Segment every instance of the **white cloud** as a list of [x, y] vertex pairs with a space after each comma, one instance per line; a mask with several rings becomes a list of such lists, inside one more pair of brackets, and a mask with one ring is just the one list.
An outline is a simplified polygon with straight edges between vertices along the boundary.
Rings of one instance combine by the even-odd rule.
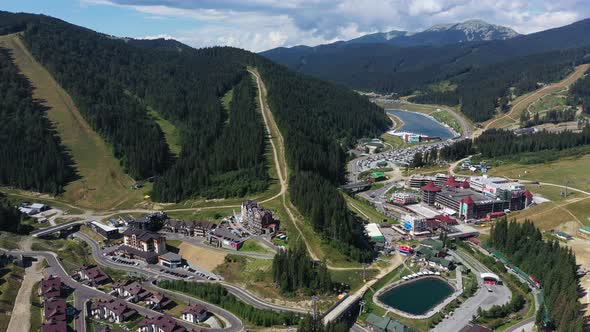
[[394, 30], [421, 30], [435, 24], [456, 22], [477, 18], [493, 23], [509, 26], [522, 33], [528, 33], [565, 25], [590, 15], [590, 5], [585, 0], [379, 0], [81, 0], [84, 4], [115, 5], [133, 9], [153, 18], [162, 17], [192, 19], [198, 28], [189, 27], [182, 31], [162, 31], [163, 34], [172, 35], [177, 39], [194, 46], [229, 45], [259, 51], [280, 46], [291, 46], [300, 44], [313, 45], [354, 38], [366, 33]]

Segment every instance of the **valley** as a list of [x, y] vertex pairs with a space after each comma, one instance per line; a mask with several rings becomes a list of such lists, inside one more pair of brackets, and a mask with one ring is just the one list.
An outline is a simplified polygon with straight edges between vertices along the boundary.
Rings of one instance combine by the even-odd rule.
[[[422, 30], [382, 30], [359, 25], [353, 39], [326, 39], [323, 29], [314, 28], [314, 42], [330, 41], [325, 45], [291, 47], [292, 36], [255, 34], [244, 37], [254, 27], [272, 24], [260, 20], [229, 39], [215, 37], [220, 30], [189, 30], [147, 38], [124, 37], [127, 23], [114, 21], [110, 31], [99, 23], [105, 12], [96, 11], [96, 21], [85, 28], [51, 16], [0, 10], [0, 137], [9, 143], [0, 146], [0, 302], [0, 326], [8, 331], [55, 332], [201, 331], [396, 332], [587, 331], [590, 300], [590, 121], [590, 18], [523, 35], [509, 26], [472, 19], [440, 24], [439, 18], [414, 26]], [[189, 14], [180, 21], [175, 3], [125, 6], [115, 1], [107, 7], [114, 20], [128, 11], [142, 14], [123, 17], [144, 35], [197, 20]], [[216, 10], [197, 3], [181, 10], [202, 20]], [[81, 17], [106, 5], [99, 2], [75, 7]], [[203, 32], [220, 47], [178, 35]], [[268, 4], [247, 7], [254, 13]], [[312, 15], [319, 5], [309, 4]], [[236, 13], [245, 13], [236, 2]]]

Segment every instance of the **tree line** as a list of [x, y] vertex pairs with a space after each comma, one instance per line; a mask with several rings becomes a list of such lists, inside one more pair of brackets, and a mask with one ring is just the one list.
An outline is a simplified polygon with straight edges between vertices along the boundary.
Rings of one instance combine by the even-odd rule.
[[[363, 233], [362, 226], [351, 214], [337, 188], [344, 175], [345, 150], [362, 137], [378, 136], [388, 128], [390, 121], [381, 108], [371, 103], [365, 98], [345, 88], [292, 72], [255, 54], [228, 47], [219, 47], [196, 50], [173, 41], [129, 41], [100, 34], [44, 16], [23, 16], [18, 26], [25, 26], [23, 40], [36, 59], [42, 63], [71, 95], [90, 125], [109, 143], [129, 174], [138, 179], [157, 175], [152, 198], [162, 201], [177, 201], [195, 196], [218, 197], [248, 194], [266, 185], [258, 152], [262, 150], [258, 125], [232, 131], [224, 129], [245, 121], [241, 116], [251, 115], [249, 98], [240, 98], [240, 115], [227, 114], [219, 99], [247, 76], [246, 66], [257, 67], [268, 90], [268, 103], [285, 141], [285, 150], [291, 178], [292, 200], [323, 238], [355, 260], [366, 260], [372, 254]], [[179, 129], [182, 151], [176, 159], [171, 155], [161, 130], [145, 110], [148, 105]], [[326, 195], [313, 195], [313, 202], [307, 198], [309, 188], [317, 188]], [[232, 143], [231, 154], [223, 151]], [[252, 122], [260, 122], [258, 117], [249, 117]], [[19, 15], [0, 13], [1, 17]], [[245, 85], [238, 89], [251, 89]]]
[[272, 310], [264, 309], [259, 309], [243, 302], [234, 295], [230, 293], [222, 286], [218, 284], [189, 282], [181, 280], [162, 280], [157, 284], [162, 288], [180, 292], [190, 295], [229, 311], [251, 324], [268, 327], [282, 325], [297, 325], [301, 319], [297, 315], [291, 312], [276, 312]]
[[25, 217], [4, 194], [0, 193], [0, 231], [4, 231], [14, 233], [23, 234], [27, 234], [31, 230], [29, 226], [21, 223]]
[[572, 103], [574, 106], [581, 105], [583, 111], [586, 115], [590, 115], [590, 74], [589, 76], [590, 71], [586, 71], [585, 76], [578, 80], [570, 87], [569, 92], [572, 99]]
[[56, 133], [55, 129], [46, 116], [47, 108], [39, 101], [33, 98], [31, 85], [14, 64], [11, 54], [7, 49], [0, 48], [0, 142], [0, 185], [12, 186], [29, 190], [57, 194], [63, 191], [63, 187], [70, 181], [76, 178], [76, 174], [69, 156]]
[[529, 127], [538, 125], [546, 123], [551, 123], [555, 124], [570, 121], [574, 121], [576, 116], [576, 110], [572, 108], [568, 108], [561, 110], [550, 110], [545, 113], [542, 118], [539, 112], [534, 113], [532, 118], [530, 112], [526, 111], [522, 113], [520, 119], [521, 127]]
[[[515, 265], [533, 277], [540, 283], [544, 291], [544, 305], [547, 310], [551, 326], [558, 331], [570, 332], [583, 331], [584, 327], [584, 322], [580, 304], [578, 300], [579, 295], [578, 290], [579, 281], [575, 256], [570, 247], [563, 247], [556, 241], [543, 241], [541, 231], [531, 222], [527, 220], [523, 224], [504, 219], [496, 222], [492, 227], [490, 231], [489, 245], [502, 253]], [[537, 318], [537, 324], [542, 327], [542, 313]]]
[[283, 294], [290, 296], [301, 290], [307, 295], [332, 293], [333, 284], [331, 277], [325, 264], [321, 262], [315, 262], [308, 256], [305, 245], [298, 240], [288, 251], [279, 251], [273, 259], [272, 268], [273, 281]]
[[290, 196], [293, 203], [325, 241], [355, 261], [365, 261], [373, 258], [369, 242], [364, 235], [362, 223], [354, 217], [347, 208], [345, 200], [337, 188], [344, 175], [345, 149], [351, 146], [360, 138], [378, 136], [388, 128], [390, 121], [382, 109], [371, 103], [365, 98], [345, 88], [325, 83], [319, 80], [290, 72], [283, 67], [258, 57], [256, 64], [268, 89], [268, 102], [285, 141], [286, 155], [290, 170]]
[[[417, 152], [410, 166], [413, 167], [421, 167], [434, 164], [442, 160], [447, 161], [459, 160], [473, 154], [479, 153], [484, 157], [489, 158], [506, 157], [510, 158], [517, 157], [527, 157], [527, 154], [554, 154], [556, 152], [590, 145], [590, 126], [586, 126], [579, 132], [565, 131], [557, 133], [551, 132], [544, 130], [529, 134], [521, 135], [516, 135], [512, 131], [501, 129], [489, 129], [473, 140], [463, 140], [438, 150], [433, 150], [423, 153]], [[536, 159], [542, 160], [545, 156], [540, 156]], [[533, 156], [532, 161], [536, 160]]]
[[[25, 25], [23, 41], [36, 59], [44, 65], [73, 98], [85, 119], [113, 148], [114, 156], [118, 158], [128, 174], [137, 179], [156, 178], [152, 198], [159, 201], [177, 201], [198, 196], [210, 198], [247, 195], [267, 188], [268, 177], [264, 163], [264, 135], [260, 117], [256, 111], [254, 89], [244, 66], [251, 56], [248, 52], [229, 48], [216, 48], [197, 50], [173, 41], [128, 41], [100, 34], [44, 16], [30, 17], [24, 15]], [[148, 106], [175, 125], [179, 133], [182, 151], [176, 159], [171, 153], [161, 129], [147, 111]], [[235, 112], [224, 111], [219, 98], [236, 85], [235, 99], [230, 106]]]
[[265, 190], [268, 184], [268, 172], [264, 157], [265, 147], [265, 133], [260, 113], [257, 109], [256, 99], [257, 91], [249, 75], [245, 75], [240, 82], [234, 87], [225, 122], [219, 138], [208, 148], [201, 151], [209, 153], [192, 156], [183, 155], [174, 166], [155, 183], [152, 195], [156, 200], [165, 201], [178, 201], [186, 198], [198, 196], [209, 197], [241, 197]]

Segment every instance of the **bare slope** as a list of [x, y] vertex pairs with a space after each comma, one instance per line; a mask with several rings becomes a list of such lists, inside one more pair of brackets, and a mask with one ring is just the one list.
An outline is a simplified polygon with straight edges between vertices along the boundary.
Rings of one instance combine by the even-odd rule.
[[48, 71], [33, 58], [16, 34], [0, 36], [0, 45], [12, 50], [15, 63], [22, 72], [31, 82], [34, 88], [34, 97], [44, 101], [49, 108], [48, 117], [55, 126], [63, 143], [67, 147], [75, 162], [75, 167], [81, 178], [67, 185], [63, 198], [80, 206], [98, 209], [108, 209], [130, 198], [130, 195], [140, 197], [140, 193], [129, 189], [134, 180], [127, 176], [107, 145], [90, 127], [80, 114], [72, 99], [51, 76]]

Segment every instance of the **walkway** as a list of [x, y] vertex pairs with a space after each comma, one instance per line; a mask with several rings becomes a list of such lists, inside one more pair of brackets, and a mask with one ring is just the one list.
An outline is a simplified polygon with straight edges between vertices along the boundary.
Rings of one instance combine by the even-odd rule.
[[14, 332], [29, 331], [31, 327], [31, 297], [33, 286], [43, 278], [41, 270], [40, 262], [34, 262], [30, 267], [25, 268], [25, 275], [18, 293], [7, 330], [9, 332]]

